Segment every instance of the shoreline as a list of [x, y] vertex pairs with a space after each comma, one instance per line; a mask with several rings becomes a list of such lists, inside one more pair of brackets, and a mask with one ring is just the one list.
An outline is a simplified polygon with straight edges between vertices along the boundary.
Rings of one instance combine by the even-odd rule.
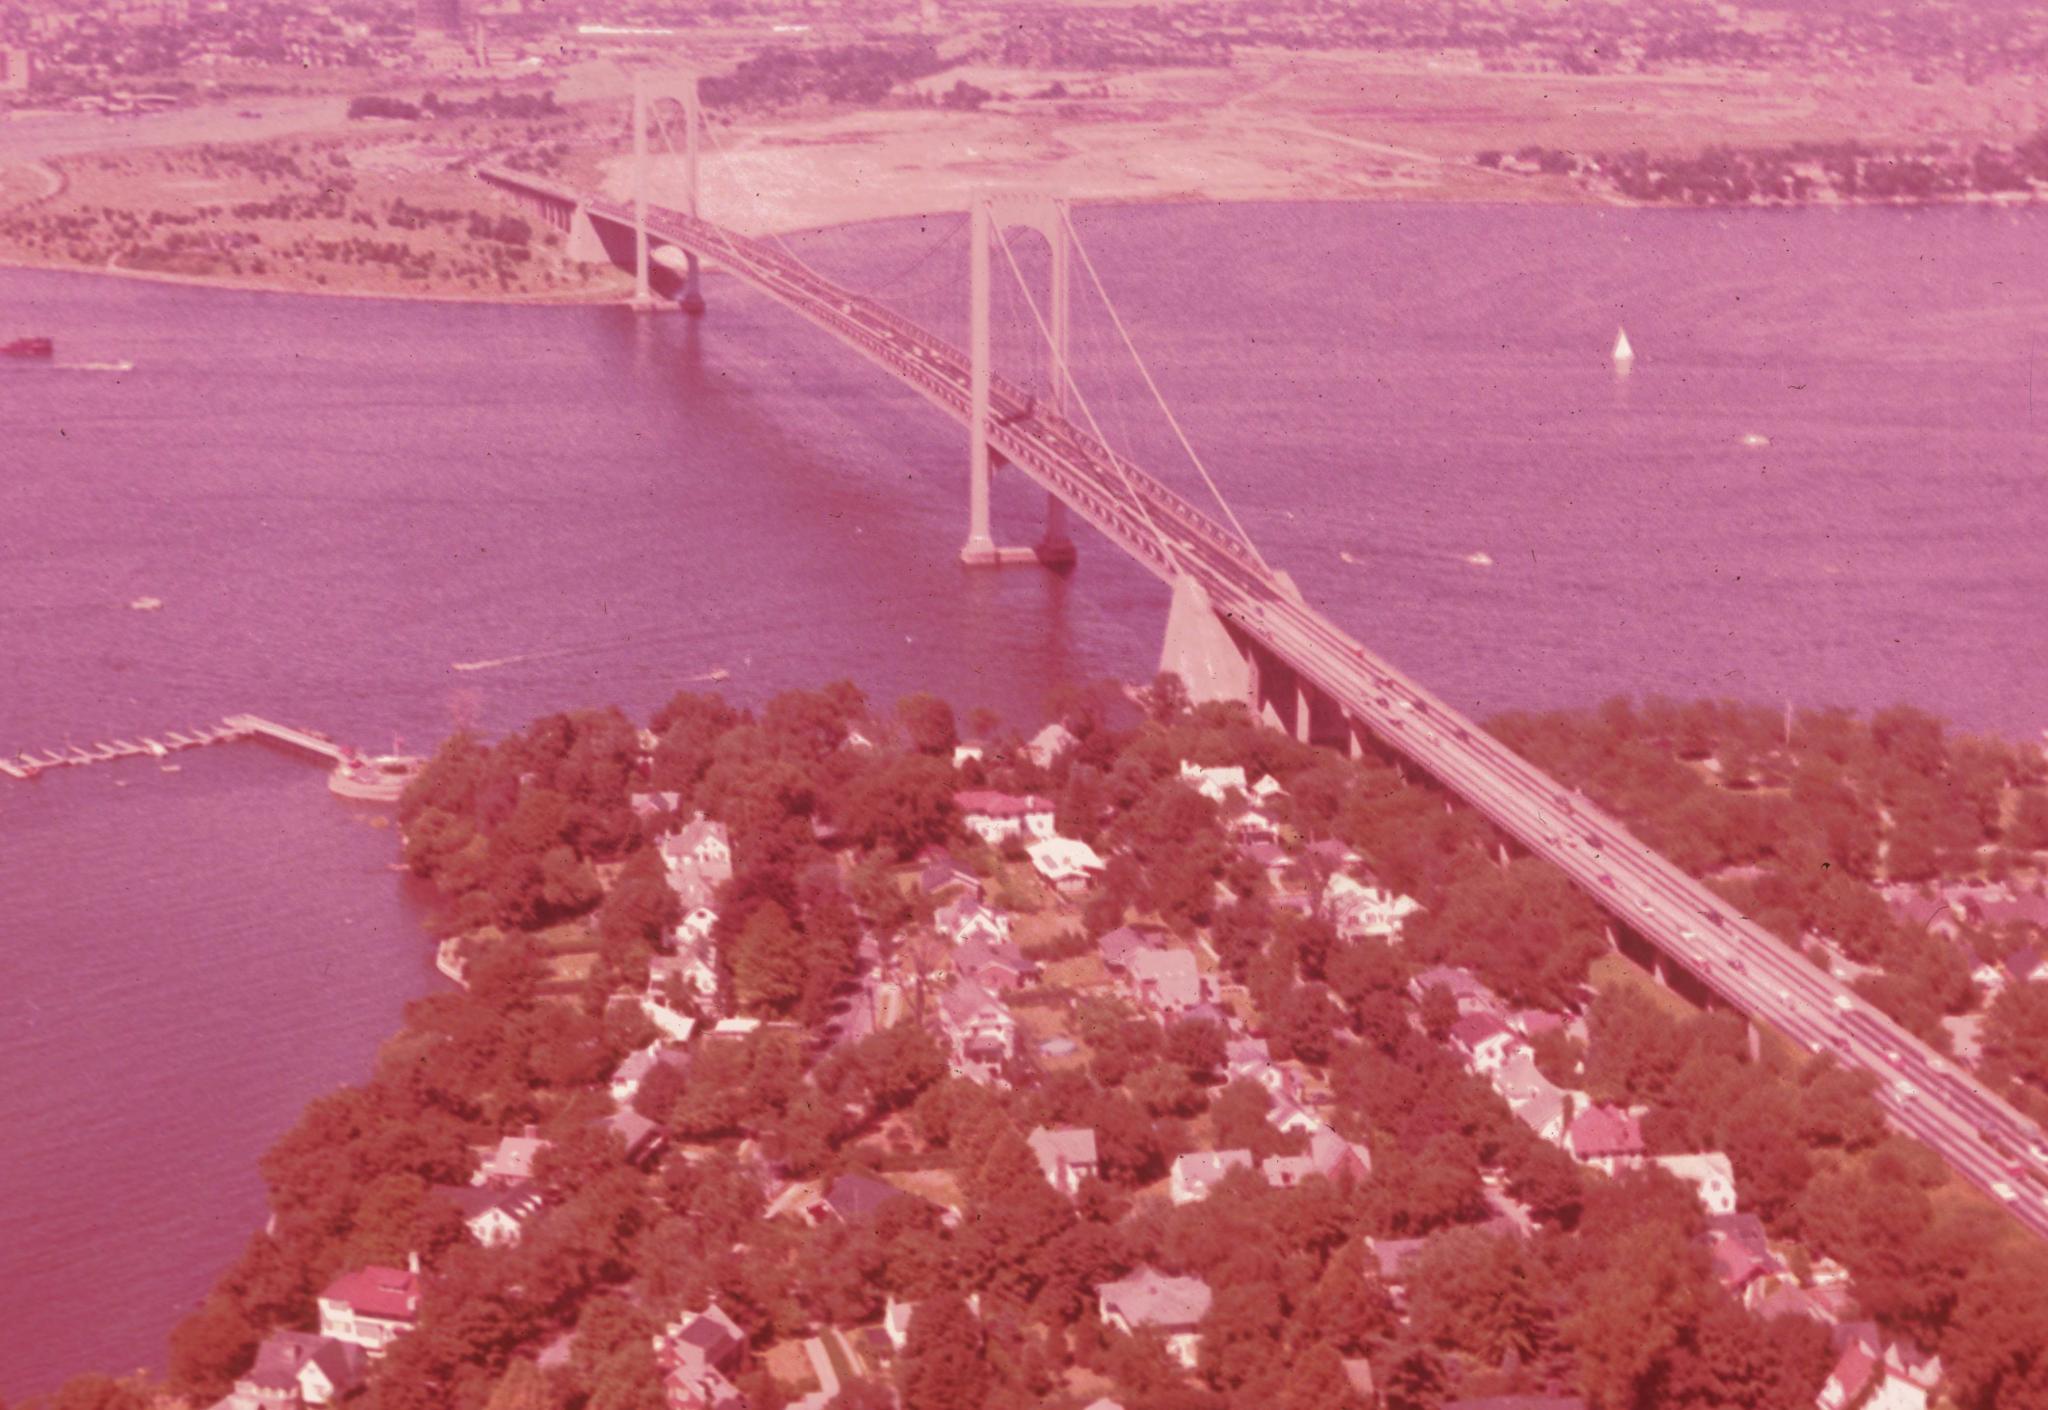
[[[2004, 201], [1973, 196], [1925, 200], [1832, 200], [1736, 205], [1641, 201], [1610, 193], [1606, 195], [1580, 190], [1581, 199], [1522, 201], [1420, 196], [1409, 193], [1380, 197], [1353, 193], [1327, 196], [1248, 194], [1129, 194], [1072, 201], [1074, 208], [1223, 205], [1235, 206], [1372, 205], [1460, 206], [1474, 208], [1572, 205], [1643, 212], [1660, 211], [1688, 215], [1719, 215], [1737, 211], [1764, 214], [1886, 209], [1911, 211], [1971, 207], [2014, 212], [2048, 207], [2048, 199]], [[33, 261], [0, 255], [0, 273], [13, 271], [103, 277], [239, 293], [379, 300], [407, 303], [513, 306], [604, 306], [630, 303], [631, 287], [614, 294], [596, 290], [560, 293], [465, 294], [445, 291], [413, 292], [288, 284], [235, 276], [214, 276], [152, 270]], [[743, 231], [754, 238], [792, 238], [885, 223], [937, 218], [962, 213], [949, 209], [885, 211], [822, 222]]]

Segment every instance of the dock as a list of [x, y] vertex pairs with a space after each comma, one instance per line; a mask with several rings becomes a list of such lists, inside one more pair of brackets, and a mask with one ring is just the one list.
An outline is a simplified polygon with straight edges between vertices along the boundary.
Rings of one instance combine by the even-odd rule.
[[139, 757], [164, 758], [173, 753], [241, 739], [259, 738], [314, 755], [337, 765], [358, 757], [354, 751], [315, 731], [302, 729], [247, 714], [237, 714], [208, 725], [162, 731], [154, 735], [94, 742], [89, 748], [67, 743], [63, 748], [0, 754], [0, 775], [20, 781], [32, 780], [50, 769], [77, 767]]

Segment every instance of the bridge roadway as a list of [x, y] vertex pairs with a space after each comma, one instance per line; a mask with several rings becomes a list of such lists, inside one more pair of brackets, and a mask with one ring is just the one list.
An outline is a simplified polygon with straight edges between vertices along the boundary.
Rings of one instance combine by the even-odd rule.
[[[1875, 1099], [1895, 1126], [1922, 1141], [2038, 1236], [2048, 1237], [2048, 1134], [1953, 1064], [1631, 835], [1620, 822], [1530, 764], [1325, 618], [1234, 534], [1089, 434], [1036, 405], [1014, 384], [993, 380], [990, 447], [1169, 584], [1183, 571], [1198, 582], [1219, 614], [1384, 742], [1413, 761], [1536, 855], [1556, 865], [1606, 909], [1735, 1008], [1802, 1045], [1875, 1077]], [[669, 210], [649, 210], [649, 239], [694, 251], [826, 331], [915, 389], [963, 425], [969, 421], [966, 353], [891, 311], [835, 285], [767, 244]], [[487, 171], [484, 177], [529, 199], [567, 201], [631, 236], [632, 212], [625, 203], [587, 198], [517, 173]]]

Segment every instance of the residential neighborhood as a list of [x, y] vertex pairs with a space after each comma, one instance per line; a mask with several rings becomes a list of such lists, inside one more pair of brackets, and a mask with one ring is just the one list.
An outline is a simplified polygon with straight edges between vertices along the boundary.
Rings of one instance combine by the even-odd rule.
[[[756, 722], [712, 698], [683, 696], [646, 731], [594, 716], [498, 747], [525, 787], [570, 778], [562, 824], [617, 841], [449, 898], [475, 916], [457, 986], [413, 1018], [433, 1063], [346, 1101], [396, 1104], [418, 1132], [386, 1183], [319, 1217], [330, 1145], [289, 1139], [271, 1166], [277, 1220], [259, 1248], [303, 1248], [319, 1280], [293, 1314], [262, 1322], [255, 1265], [235, 1273], [206, 1313], [248, 1350], [179, 1362], [223, 1410], [361, 1403], [369, 1410], [428, 1410], [409, 1386], [480, 1363], [476, 1410], [613, 1404], [683, 1410], [979, 1405], [1109, 1410], [1279, 1402], [1284, 1410], [1635, 1410], [1939, 1410], [1975, 1370], [1967, 1339], [1908, 1315], [1922, 1293], [1881, 1273], [1890, 1251], [1864, 1211], [1927, 1202], [1923, 1156], [1886, 1130], [1858, 1079], [1664, 989], [1607, 944], [1579, 944], [1577, 971], [1523, 962], [1516, 918], [1471, 930], [1469, 888], [1526, 874], [1474, 827], [1450, 882], [1407, 840], [1444, 805], [1372, 762], [1332, 764], [1223, 711], [960, 747], [941, 732], [919, 753], [849, 694], [779, 701]], [[406, 809], [415, 857], [447, 886], [467, 790], [497, 765], [495, 751], [438, 762]], [[719, 748], [774, 749], [841, 791], [799, 812], [717, 764]], [[1389, 820], [1343, 825], [1344, 797], [1412, 797]], [[1733, 1398], [1706, 1370], [1710, 1345], [1750, 1367]], [[1977, 926], [1998, 900], [1972, 892], [1931, 914]], [[368, 1161], [378, 1121], [366, 1107], [340, 1148]], [[1996, 1238], [1955, 1266], [2003, 1278]], [[1592, 916], [1539, 888], [1548, 927]], [[1223, 737], [1258, 766], [1217, 761]]]

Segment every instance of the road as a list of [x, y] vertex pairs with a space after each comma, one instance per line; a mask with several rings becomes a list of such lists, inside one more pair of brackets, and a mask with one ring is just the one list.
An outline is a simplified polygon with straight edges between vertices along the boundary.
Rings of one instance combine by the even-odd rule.
[[[1558, 866], [1602, 906], [1736, 1009], [1803, 1046], [1874, 1076], [1876, 1100], [1894, 1126], [1922, 1141], [2035, 1234], [2048, 1239], [2048, 1134], [1929, 1047], [1629, 833], [1621, 823], [1527, 762], [1315, 611], [1239, 537], [1016, 386], [997, 378], [992, 385], [991, 447], [1169, 584], [1188, 573], [1205, 589], [1212, 605], [1381, 739], [1424, 769], [1530, 851]], [[650, 238], [692, 249], [808, 320], [914, 388], [963, 425], [970, 419], [966, 353], [899, 315], [828, 281], [784, 251], [670, 210], [649, 213]], [[622, 201], [591, 200], [592, 215], [632, 229], [632, 212]]]

